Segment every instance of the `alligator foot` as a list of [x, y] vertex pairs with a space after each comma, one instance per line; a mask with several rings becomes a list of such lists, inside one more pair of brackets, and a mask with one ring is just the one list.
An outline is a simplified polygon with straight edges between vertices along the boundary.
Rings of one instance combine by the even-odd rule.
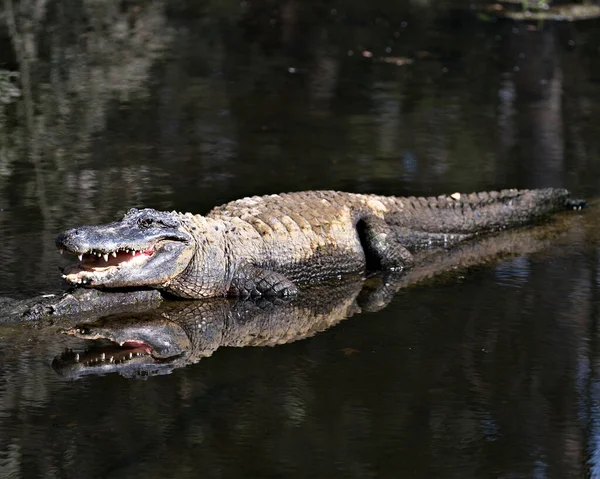
[[376, 312], [382, 310], [390, 303], [394, 296], [404, 285], [403, 279], [404, 275], [394, 271], [377, 274], [367, 279], [364, 284], [357, 298], [357, 303], [362, 312]]
[[378, 270], [397, 271], [412, 267], [414, 263], [414, 259], [411, 253], [400, 243], [396, 241], [396, 235], [385, 221], [377, 216], [371, 215], [360, 220], [357, 226], [361, 243], [366, 255], [368, 269]]
[[264, 296], [267, 297], [282, 297], [296, 295], [298, 291], [297, 287], [288, 279], [283, 275], [270, 270], [248, 265], [238, 269], [231, 283], [229, 290], [229, 295], [244, 298], [250, 297], [255, 298]]

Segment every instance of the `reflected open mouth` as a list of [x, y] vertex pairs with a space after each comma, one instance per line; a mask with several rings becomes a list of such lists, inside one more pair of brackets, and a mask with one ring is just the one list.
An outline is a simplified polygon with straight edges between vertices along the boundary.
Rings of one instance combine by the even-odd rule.
[[140, 266], [156, 253], [156, 246], [148, 248], [139, 250], [133, 249], [121, 249], [114, 251], [108, 251], [90, 250], [84, 253], [80, 253], [63, 248], [59, 248], [62, 255], [65, 251], [76, 256], [80, 259], [78, 263], [66, 267], [63, 273], [63, 278], [72, 284], [89, 284], [107, 274], [111, 271], [126, 266]]
[[144, 363], [147, 358], [152, 358], [152, 348], [146, 344], [140, 341], [131, 341], [129, 342], [124, 342], [121, 346], [113, 345], [105, 347], [91, 349], [84, 352], [65, 351], [61, 356], [61, 361], [68, 363], [77, 363], [86, 367], [108, 365], [118, 365], [126, 363], [133, 363], [137, 362], [141, 359]]
[[100, 325], [87, 325], [83, 324], [70, 328], [61, 330], [58, 332], [86, 341], [87, 345], [75, 350], [67, 349], [54, 359], [52, 363], [53, 369], [63, 376], [75, 379], [81, 376], [91, 374], [106, 374], [116, 372], [127, 377], [144, 377], [156, 375], [168, 374], [172, 371], [174, 363], [184, 355], [185, 351], [176, 347], [172, 348], [159, 338], [155, 341], [145, 336], [153, 336], [152, 328], [147, 329], [143, 322], [139, 327], [141, 331], [135, 326], [133, 331], [127, 331], [127, 327], [121, 329], [118, 325], [113, 328]]
[[[127, 378], [144, 378], [157, 375], [169, 374], [173, 368], [172, 363], [181, 355], [177, 354], [163, 357], [157, 354], [153, 347], [144, 341], [132, 339], [121, 342], [114, 339], [110, 339], [90, 332], [90, 339], [99, 339], [99, 343], [94, 342], [93, 346], [83, 351], [66, 350], [52, 361], [52, 368], [62, 376], [72, 379], [76, 379], [85, 375], [107, 374], [116, 372]], [[75, 328], [62, 332], [71, 335], [81, 337], [87, 333], [86, 328]]]

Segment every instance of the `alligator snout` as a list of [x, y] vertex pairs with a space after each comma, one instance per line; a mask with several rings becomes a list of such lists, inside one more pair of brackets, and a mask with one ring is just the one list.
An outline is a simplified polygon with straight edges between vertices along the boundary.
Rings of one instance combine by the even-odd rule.
[[56, 247], [62, 250], [66, 249], [72, 251], [76, 251], [77, 249], [76, 247], [78, 242], [74, 239], [81, 236], [81, 231], [80, 227], [75, 229], [70, 229], [59, 234], [55, 241]]
[[92, 245], [97, 243], [98, 235], [94, 233], [94, 227], [84, 227], [86, 226], [70, 229], [59, 234], [55, 241], [56, 246], [61, 250], [66, 250], [75, 253], [84, 253], [92, 249]]

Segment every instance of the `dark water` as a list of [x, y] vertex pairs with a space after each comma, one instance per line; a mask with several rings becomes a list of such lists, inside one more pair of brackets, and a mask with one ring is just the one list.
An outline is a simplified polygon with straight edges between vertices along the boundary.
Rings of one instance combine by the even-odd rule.
[[[241, 2], [101, 2], [4, 2], [0, 14], [0, 296], [25, 297], [64, 290], [57, 268], [62, 263], [52, 244], [56, 233], [69, 226], [109, 221], [133, 205], [198, 212], [245, 195], [320, 188], [403, 195], [520, 187], [562, 186], [590, 199], [600, 192], [600, 62], [598, 22], [526, 24], [482, 22], [467, 3], [245, 1]], [[565, 235], [554, 246], [401, 290], [382, 311], [358, 314], [313, 337], [273, 348], [223, 348], [196, 364], [145, 380], [129, 380], [117, 374], [89, 375], [72, 382], [55, 373], [50, 364], [67, 347], [82, 351], [88, 343], [49, 331], [7, 326], [0, 329], [0, 477], [162, 477], [535, 478], [600, 477], [600, 348], [598, 337], [600, 211], [594, 207], [569, 222]]]

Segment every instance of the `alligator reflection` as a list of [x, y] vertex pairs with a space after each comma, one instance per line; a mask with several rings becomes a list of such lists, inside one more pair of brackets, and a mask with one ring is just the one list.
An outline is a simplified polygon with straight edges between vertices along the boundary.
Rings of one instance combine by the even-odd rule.
[[164, 374], [212, 355], [217, 348], [225, 346], [275, 346], [311, 336], [360, 311], [356, 299], [362, 287], [362, 280], [357, 279], [328, 287], [311, 288], [311, 292], [290, 300], [273, 300], [239, 301], [222, 298], [191, 302], [169, 302], [157, 310], [136, 316], [115, 316], [102, 319], [92, 324], [81, 325], [65, 330], [66, 334], [93, 340], [107, 339], [113, 344], [93, 347], [82, 353], [68, 351], [53, 362], [54, 370], [67, 377], [75, 378], [81, 375], [116, 372], [128, 377]]
[[285, 300], [266, 300], [244, 301], [221, 298], [194, 302], [170, 301], [143, 313], [111, 315], [93, 322], [66, 328], [62, 332], [80, 338], [92, 340], [92, 345], [85, 351], [67, 351], [53, 360], [53, 369], [63, 376], [74, 380], [84, 375], [117, 372], [126, 377], [145, 377], [170, 373], [175, 369], [195, 363], [213, 354], [219, 347], [272, 346], [291, 342], [312, 336], [359, 312], [380, 310], [385, 307], [399, 290], [447, 272], [497, 260], [510, 255], [531, 253], [568, 240], [568, 231], [579, 218], [575, 215], [564, 215], [545, 225], [503, 233], [474, 242], [464, 244], [451, 250], [424, 251], [417, 255], [417, 266], [406, 274], [394, 276], [349, 279], [329, 284], [322, 284], [307, 288], [298, 297]]

